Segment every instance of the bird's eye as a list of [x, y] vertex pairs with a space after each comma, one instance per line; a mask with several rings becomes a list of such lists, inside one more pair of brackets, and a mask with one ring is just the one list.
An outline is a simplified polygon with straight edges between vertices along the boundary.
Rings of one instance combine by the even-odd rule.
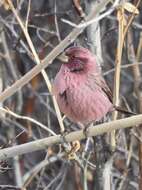
[[77, 58], [73, 55], [70, 56], [71, 60], [75, 58]]
[[72, 58], [78, 58], [80, 57], [76, 55], [72, 55]]

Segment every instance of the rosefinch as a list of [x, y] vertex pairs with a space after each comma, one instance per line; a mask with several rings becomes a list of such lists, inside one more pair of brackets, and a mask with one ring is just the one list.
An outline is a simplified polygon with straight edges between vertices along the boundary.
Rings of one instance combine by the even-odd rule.
[[112, 97], [111, 92], [105, 81], [102, 76], [100, 67], [97, 65], [96, 58], [90, 51], [82, 47], [71, 47], [66, 50], [65, 53], [69, 58], [67, 63], [62, 64], [60, 69], [55, 78], [53, 85], [53, 92], [55, 96], [60, 109], [68, 118], [75, 122], [79, 122], [85, 125], [95, 121], [101, 120], [108, 112], [113, 111], [116, 107], [112, 103]]

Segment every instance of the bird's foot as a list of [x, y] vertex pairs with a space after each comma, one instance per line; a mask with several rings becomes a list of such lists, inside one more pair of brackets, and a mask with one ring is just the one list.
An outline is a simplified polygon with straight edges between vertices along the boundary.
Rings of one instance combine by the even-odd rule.
[[76, 157], [76, 152], [78, 152], [80, 148], [80, 142], [76, 140], [77, 141], [73, 141], [71, 144], [71, 149], [67, 154], [68, 159], [71, 160], [75, 159]]
[[66, 131], [62, 133], [61, 134], [62, 142], [61, 143], [64, 150], [66, 154], [67, 159], [72, 160], [76, 158], [76, 151], [77, 153], [80, 148], [80, 142], [78, 141], [77, 140], [70, 143], [67, 142], [66, 137], [66, 135], [69, 133]]

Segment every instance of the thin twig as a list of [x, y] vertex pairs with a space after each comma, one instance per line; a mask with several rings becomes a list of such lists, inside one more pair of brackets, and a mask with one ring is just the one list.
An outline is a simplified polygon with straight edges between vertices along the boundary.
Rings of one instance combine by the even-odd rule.
[[116, 0], [110, 9], [104, 13], [99, 16], [95, 18], [93, 18], [90, 20], [85, 22], [78, 25], [65, 19], [62, 19], [63, 22], [68, 24], [76, 28], [83, 28], [89, 26], [89, 25], [95, 23], [93, 22], [97, 22], [101, 20], [112, 13], [116, 8], [119, 4], [119, 1], [121, 0]]
[[19, 115], [11, 111], [11, 110], [0, 107], [0, 111], [1, 111], [5, 113], [9, 114], [14, 117], [20, 119], [29, 121], [37, 125], [48, 132], [48, 133], [52, 133], [51, 134], [56, 136], [56, 133], [55, 133], [49, 128], [43, 124], [38, 121], [37, 121], [34, 119], [30, 117], [24, 116]]
[[[124, 10], [122, 6], [118, 11], [117, 13], [118, 17], [118, 39], [117, 50], [115, 64], [115, 73], [114, 77], [113, 92], [113, 104], [115, 105], [119, 105], [119, 97], [120, 83], [120, 79], [121, 63], [122, 52], [123, 46], [123, 41], [124, 43], [123, 39], [124, 25], [125, 20], [124, 15]], [[112, 131], [111, 136], [111, 143], [112, 149], [115, 149], [116, 145], [115, 136], [115, 131]], [[112, 119], [115, 120], [117, 119], [118, 112], [116, 110], [114, 113], [113, 111]]]
[[56, 162], [56, 161], [61, 159], [64, 155], [63, 153], [56, 156], [53, 156], [49, 158], [47, 159], [49, 160], [44, 160], [37, 164], [27, 173], [23, 176], [23, 188], [27, 188], [27, 185], [28, 187], [30, 181], [32, 181], [35, 176], [44, 168], [48, 165], [54, 162]]
[[[142, 62], [139, 62], [130, 64], [121, 65], [121, 70], [124, 69], [128, 69], [126, 68], [132, 67], [136, 65], [140, 65], [141, 67], [142, 63]], [[105, 76], [109, 74], [110, 74], [115, 71], [115, 68], [114, 68], [112, 69], [111, 69], [103, 73], [103, 76]]]
[[59, 28], [57, 17], [57, 9], [56, 0], [53, 1], [55, 1], [54, 10], [55, 13], [54, 18], [56, 30], [56, 33], [58, 38], [58, 42], [61, 42], [61, 38]]
[[29, 0], [28, 4], [28, 8], [27, 13], [25, 25], [26, 30], [28, 31], [28, 25], [30, 12], [31, 6], [31, 0]]

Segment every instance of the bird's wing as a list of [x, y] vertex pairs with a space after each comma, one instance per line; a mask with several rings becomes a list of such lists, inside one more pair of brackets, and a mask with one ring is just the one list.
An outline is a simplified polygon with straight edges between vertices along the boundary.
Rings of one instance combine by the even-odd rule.
[[108, 97], [111, 102], [113, 101], [113, 97], [112, 92], [103, 78], [102, 77], [101, 84], [102, 82], [101, 87], [102, 89]]
[[113, 100], [113, 96], [111, 91], [104, 79], [100, 74], [95, 76], [95, 80], [96, 86], [97, 84], [99, 88], [100, 87], [102, 91], [106, 94], [110, 101], [111, 103]]

